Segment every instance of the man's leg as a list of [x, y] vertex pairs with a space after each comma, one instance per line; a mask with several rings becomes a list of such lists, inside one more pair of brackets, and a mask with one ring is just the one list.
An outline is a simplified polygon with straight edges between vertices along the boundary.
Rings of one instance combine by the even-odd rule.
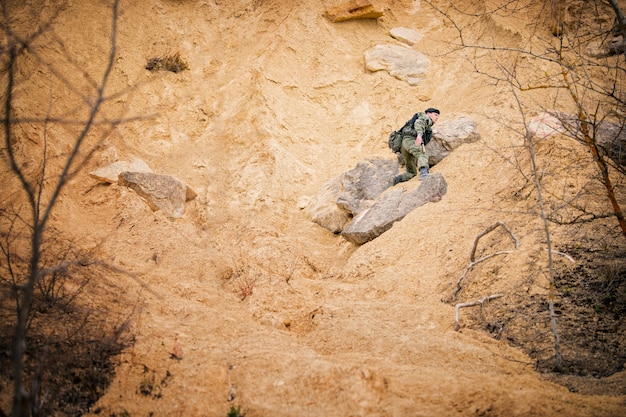
[[423, 179], [429, 176], [429, 165], [428, 161], [429, 159], [428, 155], [424, 152], [422, 147], [420, 147], [418, 156], [417, 157], [417, 164], [420, 176], [420, 179]]
[[416, 163], [416, 159], [413, 153], [411, 152], [412, 148], [415, 148], [415, 139], [409, 136], [405, 136], [403, 140], [403, 145], [401, 151], [405, 161], [406, 172], [403, 173], [399, 182], [403, 182], [409, 180], [417, 175]]

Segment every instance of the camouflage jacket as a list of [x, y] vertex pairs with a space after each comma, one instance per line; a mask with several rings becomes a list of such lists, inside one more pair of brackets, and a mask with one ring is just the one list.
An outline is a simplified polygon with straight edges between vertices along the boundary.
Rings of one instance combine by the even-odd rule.
[[402, 131], [403, 134], [412, 136], [417, 137], [421, 132], [424, 145], [427, 145], [430, 140], [432, 136], [432, 130], [433, 122], [427, 114], [423, 112], [420, 112], [416, 114], [417, 117], [415, 121], [412, 126], [405, 126]]

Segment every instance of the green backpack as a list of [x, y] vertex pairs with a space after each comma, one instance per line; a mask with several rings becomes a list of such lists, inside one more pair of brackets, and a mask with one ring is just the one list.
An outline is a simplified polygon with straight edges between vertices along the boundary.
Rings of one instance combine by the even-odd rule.
[[412, 131], [414, 136], [415, 134], [413, 126], [418, 117], [418, 113], [415, 113], [412, 118], [405, 123], [401, 129], [392, 131], [389, 136], [388, 143], [389, 148], [395, 153], [400, 153], [401, 149], [403, 137], [406, 134], [411, 134], [410, 131]]
[[403, 136], [399, 131], [392, 131], [389, 136], [388, 143], [389, 148], [395, 153], [399, 153], [401, 150], [401, 148]]

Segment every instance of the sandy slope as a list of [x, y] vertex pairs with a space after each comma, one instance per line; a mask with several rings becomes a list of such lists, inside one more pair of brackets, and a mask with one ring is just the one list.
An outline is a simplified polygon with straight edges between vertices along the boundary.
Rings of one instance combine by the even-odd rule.
[[[136, 274], [145, 287], [128, 278], [111, 285], [111, 294], [138, 307], [135, 345], [126, 353], [107, 394], [93, 407], [100, 415], [161, 416], [225, 416], [231, 405], [240, 405], [247, 416], [616, 416], [626, 414], [626, 397], [580, 395], [547, 381], [533, 370], [533, 361], [504, 342], [470, 330], [453, 331], [454, 308], [442, 302], [466, 266], [475, 236], [496, 221], [505, 221], [521, 240], [520, 250], [502, 260], [499, 272], [489, 274], [488, 293], [504, 292], [542, 258], [537, 219], [525, 214], [524, 203], [503, 203], [497, 194], [509, 187], [516, 172], [487, 147], [515, 147], [520, 141], [490, 117], [515, 118], [515, 111], [504, 91], [487, 86], [464, 61], [440, 55], [447, 30], [439, 17], [418, 1], [387, 0], [385, 17], [377, 21], [353, 21], [333, 25], [321, 15], [330, 2], [321, 0], [193, 1], [156, 0], [152, 2], [122, 2], [116, 63], [111, 92], [137, 86], [106, 109], [108, 115], [156, 116], [117, 127], [94, 158], [93, 167], [134, 156], [144, 159], [156, 172], [178, 176], [198, 192], [182, 220], [172, 221], [149, 209], [133, 192], [117, 186], [96, 186], [86, 174], [73, 182], [55, 218], [58, 226], [71, 229], [86, 247], [99, 247], [101, 257]], [[379, 238], [358, 248], [310, 222], [297, 203], [301, 197], [315, 194], [326, 181], [353, 167], [361, 158], [390, 157], [385, 134], [415, 111], [430, 106], [442, 109], [441, 121], [466, 113], [477, 119], [485, 144], [465, 145], [433, 169], [448, 180], [448, 193], [441, 202], [420, 208]], [[384, 74], [364, 71], [363, 51], [377, 44], [395, 42], [387, 32], [398, 25], [420, 30], [425, 37], [416, 47], [432, 59], [431, 77], [415, 88]], [[108, 9], [99, 1], [71, 1], [56, 29], [87, 70], [97, 75], [106, 51]], [[181, 74], [147, 72], [144, 67], [148, 58], [179, 52], [191, 69]], [[516, 40], [524, 22], [507, 22], [508, 27], [493, 25], [494, 35]], [[254, 281], [253, 294], [242, 301], [238, 294], [244, 280]], [[139, 391], [146, 379], [158, 387], [148, 396]], [[491, 249], [507, 245], [506, 236], [490, 241]], [[544, 291], [543, 283], [537, 281], [531, 291]], [[87, 36], [83, 27], [95, 28]]]

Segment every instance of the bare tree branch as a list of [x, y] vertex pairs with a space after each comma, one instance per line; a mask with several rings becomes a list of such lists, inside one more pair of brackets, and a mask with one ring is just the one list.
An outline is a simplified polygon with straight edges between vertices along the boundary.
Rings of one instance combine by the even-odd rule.
[[475, 254], [477, 249], [478, 243], [481, 238], [495, 230], [496, 228], [501, 227], [505, 230], [509, 237], [513, 240], [515, 249], [517, 249], [519, 245], [519, 240], [506, 224], [500, 221], [498, 221], [476, 236], [470, 256], [470, 261], [464, 272], [458, 280], [454, 291], [449, 300], [450, 302], [455, 301], [459, 293], [462, 289], [462, 282], [470, 271], [479, 263], [496, 256], [514, 252], [512, 250], [506, 251], [499, 251], [485, 256], [475, 260]]
[[503, 297], [505, 294], [496, 294], [494, 295], [487, 296], [475, 301], [471, 302], [461, 303], [457, 303], [455, 306], [455, 328], [454, 326], [455, 331], [459, 331], [459, 323], [460, 309], [462, 308], [480, 305], [482, 309], [485, 302], [488, 302], [494, 299]]

